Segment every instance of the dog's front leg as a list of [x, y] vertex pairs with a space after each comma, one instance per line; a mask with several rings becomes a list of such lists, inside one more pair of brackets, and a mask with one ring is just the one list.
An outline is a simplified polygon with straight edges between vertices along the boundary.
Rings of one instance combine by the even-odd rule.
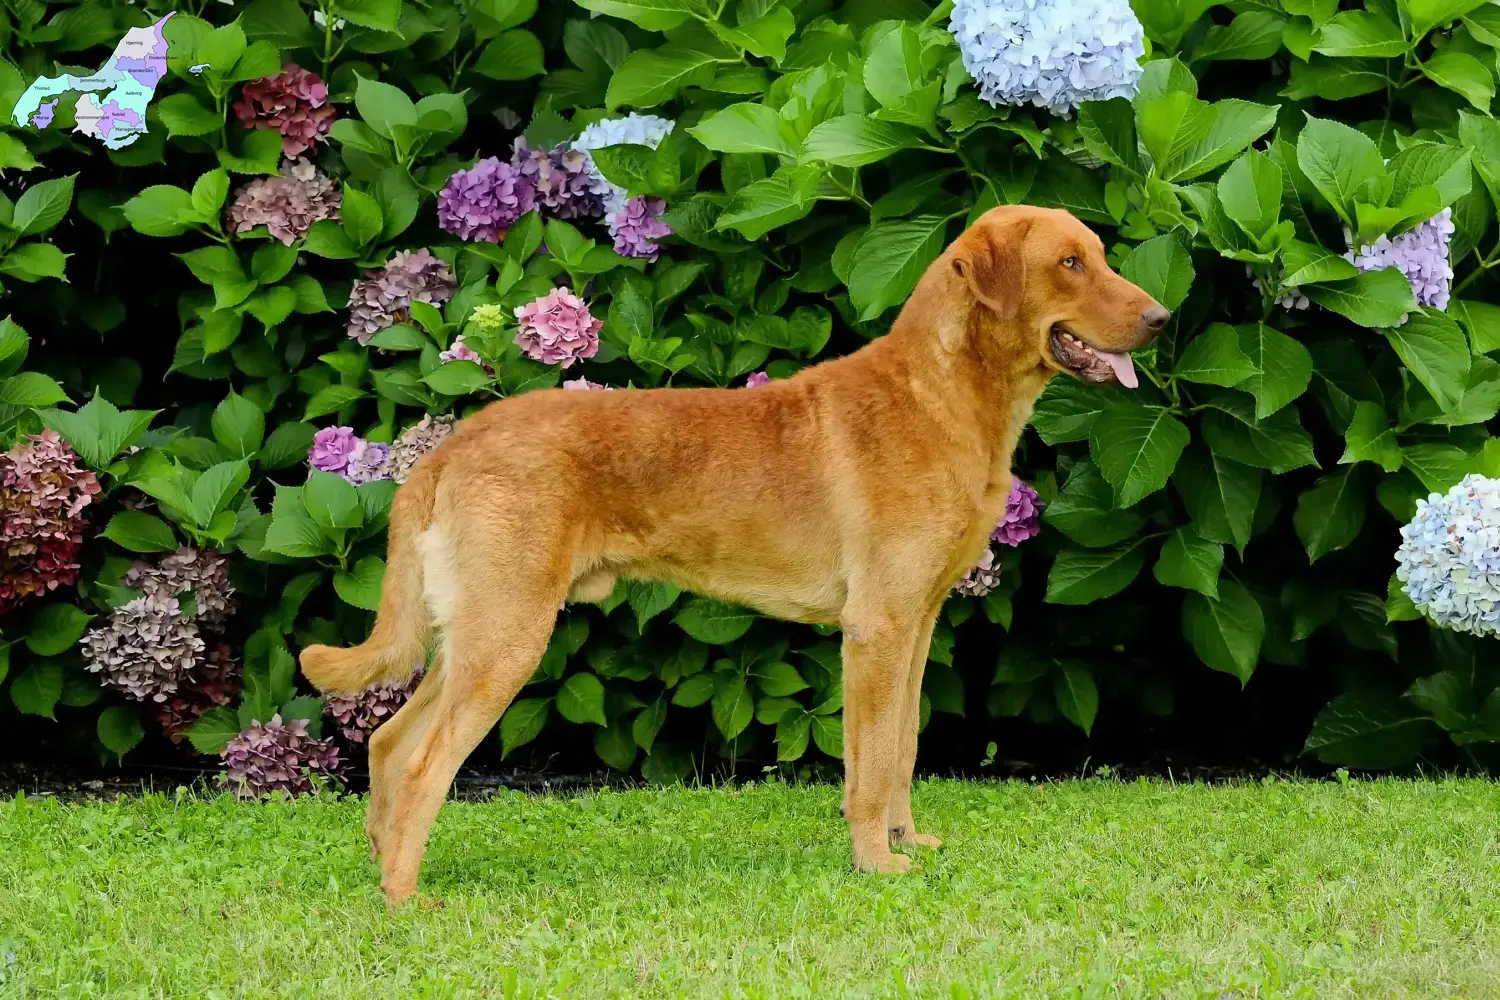
[[901, 742], [897, 769], [888, 814], [890, 840], [892, 844], [905, 844], [933, 848], [941, 846], [942, 841], [933, 835], [917, 833], [912, 813], [910, 793], [914, 772], [920, 721], [920, 702], [926, 662], [938, 611], [933, 611], [926, 618], [914, 646], [902, 699]]
[[910, 869], [910, 859], [889, 850], [888, 811], [900, 764], [904, 708], [912, 655], [920, 630], [916, 623], [886, 614], [849, 615], [843, 626], [844, 708], [846, 775], [845, 810], [853, 842], [853, 861], [858, 870], [870, 872], [902, 872]]

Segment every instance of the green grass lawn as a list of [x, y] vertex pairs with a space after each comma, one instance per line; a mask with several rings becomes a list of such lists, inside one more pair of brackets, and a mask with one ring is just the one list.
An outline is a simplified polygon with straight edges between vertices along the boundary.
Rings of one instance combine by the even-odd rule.
[[949, 842], [907, 877], [852, 874], [835, 786], [610, 791], [571, 796], [504, 795], [487, 803], [448, 803], [433, 832], [419, 904], [388, 914], [362, 833], [363, 801], [350, 798], [256, 805], [182, 795], [83, 805], [21, 799], [0, 803], [0, 997], [285, 997], [303, 1000], [451, 997], [1317, 997], [1500, 997], [1500, 785], [1479, 781], [1273, 782], [1218, 786], [1096, 780], [1037, 784], [925, 781], [915, 791], [919, 821]]

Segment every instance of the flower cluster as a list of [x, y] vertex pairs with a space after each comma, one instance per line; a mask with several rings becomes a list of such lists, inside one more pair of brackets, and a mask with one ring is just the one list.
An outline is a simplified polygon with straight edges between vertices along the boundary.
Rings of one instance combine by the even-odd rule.
[[961, 596], [982, 597], [994, 590], [1000, 583], [1000, 574], [1003, 567], [997, 559], [993, 548], [987, 546], [979, 560], [959, 581], [953, 588], [953, 592]]
[[622, 256], [644, 258], [654, 263], [661, 249], [655, 241], [672, 235], [673, 231], [661, 218], [667, 207], [662, 199], [645, 196], [638, 196], [627, 199], [620, 209], [608, 217], [607, 221], [614, 240], [614, 250]]
[[1394, 238], [1382, 236], [1373, 244], [1353, 248], [1353, 236], [1346, 230], [1345, 237], [1352, 249], [1344, 255], [1362, 272], [1394, 267], [1405, 275], [1419, 304], [1445, 311], [1449, 302], [1451, 281], [1454, 275], [1450, 260], [1450, 241], [1455, 230], [1451, 209], [1445, 209], [1439, 214]]
[[304, 236], [316, 221], [340, 219], [341, 193], [333, 180], [319, 172], [309, 160], [298, 158], [285, 161], [278, 175], [256, 178], [240, 188], [226, 212], [228, 229], [234, 233], [243, 233], [264, 224], [272, 236], [288, 246]]
[[993, 105], [1033, 104], [1062, 114], [1087, 101], [1134, 96], [1143, 70], [1139, 60], [1144, 53], [1144, 32], [1127, 0], [955, 0], [949, 26], [957, 41], [963, 65], [975, 80], [981, 97]]
[[52, 430], [27, 438], [0, 457], [0, 615], [12, 611], [19, 602], [76, 582], [86, 519], [83, 512], [101, 489], [95, 475], [80, 465], [76, 453]]
[[599, 332], [603, 325], [602, 321], [594, 318], [583, 301], [563, 288], [554, 288], [550, 293], [514, 310], [519, 326], [515, 341], [527, 356], [547, 364], [559, 364], [566, 369], [579, 360], [593, 357], [599, 346]]
[[1500, 480], [1471, 474], [1445, 494], [1434, 493], [1418, 502], [1414, 519], [1401, 529], [1402, 542], [1397, 551], [1397, 577], [1415, 606], [1440, 626], [1484, 636], [1500, 635]]
[[398, 483], [405, 483], [410, 476], [412, 469], [421, 458], [433, 450], [453, 433], [455, 418], [450, 415], [435, 417], [424, 415], [420, 421], [403, 432], [391, 447], [388, 475]]
[[183, 611], [178, 598], [148, 595], [133, 600], [114, 609], [104, 625], [94, 628], [84, 637], [82, 648], [86, 671], [99, 675], [103, 682], [137, 701], [162, 703], [181, 690], [190, 688], [205, 647], [197, 622]]
[[[1304, 311], [1310, 308], [1310, 300], [1299, 288], [1293, 287], [1275, 299], [1276, 305], [1283, 309], [1288, 310]], [[1265, 293], [1265, 286], [1250, 265], [1245, 265], [1246, 274], [1251, 278], [1252, 285], [1258, 292]], [[1280, 271], [1278, 271], [1278, 283], [1280, 279]]]
[[457, 287], [446, 263], [424, 248], [416, 251], [400, 251], [382, 268], [368, 271], [351, 288], [347, 334], [362, 345], [367, 343], [377, 331], [409, 319], [408, 309], [413, 301], [441, 305], [449, 300]]
[[191, 686], [181, 687], [162, 701], [153, 703], [152, 710], [165, 735], [174, 743], [180, 742], [186, 737], [188, 729], [209, 709], [230, 705], [241, 689], [241, 672], [228, 644], [219, 642], [209, 649], [205, 658], [197, 667]]
[[594, 167], [588, 152], [562, 144], [550, 150], [531, 148], [523, 136], [514, 142], [511, 163], [534, 187], [536, 200], [548, 213], [560, 219], [596, 218], [603, 214], [605, 199], [611, 191], [611, 186]]
[[1014, 547], [1039, 533], [1041, 504], [1036, 490], [1018, 479], [1014, 478], [1002, 519], [992, 533], [992, 541]]
[[478, 162], [471, 168], [453, 173], [437, 197], [438, 224], [444, 230], [468, 241], [500, 242], [511, 225], [533, 208], [536, 197], [535, 183], [514, 166], [495, 157], [489, 157]]
[[447, 349], [439, 353], [439, 360], [443, 362], [458, 361], [469, 361], [482, 366], [493, 376], [494, 372], [492, 366], [486, 364], [481, 356], [465, 342], [465, 337], [461, 333], [453, 341]]
[[750, 374], [746, 379], [745, 388], [753, 388], [763, 386], [771, 382], [770, 376], [764, 371], [758, 371]]
[[341, 735], [351, 743], [364, 743], [369, 735], [400, 708], [413, 694], [423, 675], [424, 665], [418, 662], [412, 677], [406, 680], [381, 683], [355, 694], [328, 696], [324, 712], [338, 724]]
[[643, 115], [632, 112], [624, 117], [601, 120], [585, 128], [572, 143], [573, 150], [584, 151], [587, 158], [587, 169], [595, 186], [604, 191], [603, 210], [607, 219], [621, 210], [628, 197], [626, 190], [608, 181], [588, 154], [592, 150], [615, 145], [630, 144], [656, 148], [676, 124], [672, 121], [652, 115]]
[[317, 431], [308, 454], [309, 464], [315, 469], [340, 475], [354, 485], [389, 478], [391, 447], [387, 444], [369, 441], [356, 435], [350, 427], [326, 427]]
[[296, 158], [317, 142], [324, 142], [337, 112], [328, 100], [327, 85], [316, 74], [289, 64], [279, 73], [244, 84], [240, 101], [233, 105], [234, 113], [248, 129], [275, 129], [281, 134], [284, 155]]
[[311, 774], [334, 775], [339, 765], [338, 751], [332, 738], [316, 739], [309, 734], [307, 720], [283, 721], [278, 713], [268, 722], [256, 722], [229, 741], [222, 753], [228, 766], [226, 784], [238, 799], [257, 799], [267, 797], [278, 790], [294, 795], [311, 793], [314, 789]]
[[591, 382], [586, 378], [580, 377], [573, 380], [566, 380], [561, 383], [561, 388], [566, 390], [583, 391], [613, 391], [613, 387], [600, 383]]
[[145, 596], [163, 598], [178, 597], [187, 592], [192, 592], [196, 604], [195, 619], [201, 626], [211, 629], [223, 628], [236, 607], [228, 571], [228, 558], [217, 552], [184, 546], [154, 562], [136, 559], [121, 581], [127, 587], [140, 590]]

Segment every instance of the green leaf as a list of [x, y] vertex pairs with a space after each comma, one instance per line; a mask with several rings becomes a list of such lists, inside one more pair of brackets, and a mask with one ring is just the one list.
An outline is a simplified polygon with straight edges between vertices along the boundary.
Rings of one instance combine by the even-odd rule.
[[329, 219], [323, 219], [313, 224], [305, 236], [304, 248], [308, 253], [330, 259], [352, 259], [359, 255], [358, 247], [352, 242], [346, 231], [340, 224]]
[[591, 673], [577, 673], [567, 678], [557, 692], [556, 701], [558, 712], [568, 721], [576, 723], [593, 723], [602, 727], [608, 724], [604, 709], [604, 688], [598, 677]]
[[187, 736], [196, 751], [206, 755], [219, 755], [230, 740], [238, 736], [241, 730], [236, 712], [230, 708], [218, 707], [205, 712], [188, 731]]
[[241, 459], [216, 464], [205, 470], [193, 485], [191, 493], [191, 513], [200, 528], [207, 528], [216, 514], [228, 508], [231, 501], [249, 479], [249, 463]]
[[1286, 407], [1263, 419], [1256, 419], [1250, 398], [1230, 393], [1214, 397], [1202, 423], [1204, 438], [1214, 453], [1246, 465], [1268, 469], [1278, 475], [1306, 465], [1317, 465], [1310, 435], [1303, 429], [1296, 408]]
[[1374, 462], [1387, 472], [1394, 472], [1402, 467], [1402, 454], [1393, 430], [1382, 407], [1372, 402], [1359, 401], [1356, 405], [1353, 419], [1345, 432], [1346, 449], [1339, 461], [1343, 464], [1365, 461]]
[[1161, 584], [1192, 590], [1214, 599], [1218, 598], [1218, 582], [1224, 559], [1223, 543], [1203, 539], [1187, 527], [1178, 527], [1164, 544], [1154, 568], [1154, 576]]
[[807, 689], [810, 685], [793, 666], [784, 662], [778, 661], [756, 667], [754, 673], [758, 686], [764, 694], [774, 697], [785, 697]]
[[409, 97], [397, 87], [367, 77], [359, 77], [356, 85], [354, 102], [361, 118], [378, 134], [387, 139], [393, 139], [395, 127], [414, 126], [419, 122], [415, 106]]
[[87, 611], [70, 604], [58, 602], [46, 605], [35, 615], [25, 637], [26, 644], [32, 653], [44, 657], [57, 656], [72, 648], [82, 637], [87, 628], [91, 617]]
[[1236, 386], [1256, 398], [1256, 419], [1264, 419], [1302, 395], [1311, 381], [1313, 362], [1311, 355], [1301, 343], [1263, 323], [1236, 326], [1240, 348], [1256, 371]]
[[176, 551], [177, 540], [170, 526], [159, 518], [140, 510], [122, 510], [115, 514], [101, 534], [129, 551], [143, 553]]
[[[1309, 116], [1296, 144], [1298, 168], [1336, 210], [1347, 225], [1355, 226], [1354, 201], [1360, 200], [1381, 205], [1385, 199], [1380, 194], [1381, 185], [1388, 182], [1388, 175], [1381, 155], [1373, 140], [1354, 128], [1341, 123]], [[1365, 324], [1379, 327], [1385, 323]]]
[[1083, 730], [1089, 735], [1097, 713], [1098, 703], [1098, 691], [1091, 672], [1087, 668], [1072, 661], [1062, 661], [1053, 677], [1053, 691], [1058, 710], [1063, 716]]
[[1144, 563], [1144, 551], [1141, 541], [1105, 549], [1064, 548], [1058, 555], [1049, 572], [1046, 596], [1047, 603], [1078, 605], [1086, 604], [1112, 596], [1125, 588], [1138, 574]]
[[374, 198], [354, 187], [347, 185], [343, 189], [340, 210], [341, 224], [352, 245], [358, 247], [372, 242], [380, 236], [384, 223], [382, 212]]
[[688, 87], [702, 87], [712, 79], [715, 67], [714, 58], [707, 53], [688, 50], [662, 50], [642, 49], [634, 52], [616, 69], [610, 79], [605, 100], [606, 107], [612, 110], [624, 105], [647, 109], [666, 102]]
[[1455, 21], [1469, 13], [1486, 6], [1486, 0], [1402, 0], [1401, 6], [1410, 19], [1412, 37], [1418, 39], [1434, 28]]
[[223, 124], [223, 117], [206, 107], [191, 93], [181, 92], [167, 96], [155, 102], [155, 108], [162, 123], [166, 126], [169, 136], [176, 137], [182, 136], [193, 137], [217, 133]]
[[637, 745], [645, 752], [650, 753], [656, 737], [665, 721], [667, 712], [667, 701], [663, 698], [659, 698], [639, 713], [632, 724], [632, 735]]
[[750, 103], [738, 103], [706, 116], [700, 123], [687, 131], [709, 150], [728, 153], [759, 153], [790, 157], [796, 155], [797, 150], [786, 129], [784, 119], [772, 109], [763, 105]]
[[335, 474], [314, 469], [310, 471], [308, 479], [302, 490], [302, 498], [306, 511], [317, 525], [328, 530], [340, 530], [360, 527], [363, 522], [362, 510], [355, 487], [342, 477]]
[[508, 756], [513, 750], [534, 740], [543, 730], [550, 711], [550, 699], [542, 698], [520, 699], [512, 703], [503, 716], [500, 723], [500, 732], [502, 747], [502, 759]]
[[812, 723], [813, 741], [823, 753], [837, 760], [843, 757], [843, 730], [841, 718], [837, 716], [815, 714]]
[[215, 439], [236, 457], [249, 458], [260, 450], [264, 435], [265, 416], [260, 407], [231, 390], [224, 400], [216, 407], [211, 420], [211, 427]]
[[1401, 766], [1415, 759], [1432, 730], [1432, 724], [1410, 705], [1393, 696], [1383, 696], [1376, 692], [1349, 692], [1335, 697], [1317, 716], [1303, 749], [1326, 763], [1360, 768], [1381, 769]]
[[361, 558], [350, 571], [337, 571], [334, 576], [334, 589], [344, 602], [358, 608], [369, 611], [379, 611], [385, 565], [384, 560], [377, 556], [372, 555]]
[[621, 18], [632, 22], [649, 31], [665, 31], [677, 27], [692, 15], [707, 16], [709, 12], [702, 0], [576, 0], [578, 6], [597, 13]]
[[1113, 405], [1132, 405], [1131, 397], [1126, 391], [1114, 386], [1091, 386], [1070, 378], [1054, 378], [1048, 384], [1038, 402], [1030, 422], [1047, 445], [1086, 440], [1099, 415]]
[[1431, 310], [1413, 311], [1404, 325], [1391, 327], [1383, 331], [1406, 367], [1424, 386], [1444, 411], [1453, 410], [1462, 401], [1467, 385], [1471, 361], [1467, 340], [1456, 322], [1445, 314]]
[[1319, 245], [1292, 240], [1283, 245], [1283, 270], [1282, 283], [1285, 287], [1296, 287], [1317, 282], [1336, 282], [1357, 278], [1361, 272], [1352, 263], [1341, 256]]
[[178, 235], [186, 231], [195, 222], [207, 221], [198, 215], [189, 192], [170, 185], [154, 185], [146, 188], [121, 206], [121, 211], [136, 231], [148, 236], [164, 237]]
[[46, 278], [65, 279], [65, 268], [67, 257], [58, 247], [49, 243], [23, 243], [13, 248], [0, 263], [0, 272], [23, 282], [33, 283]]
[[716, 727], [726, 739], [734, 739], [748, 726], [753, 717], [753, 700], [743, 677], [734, 671], [720, 675], [711, 704], [711, 714]]
[[1183, 633], [1200, 659], [1209, 667], [1232, 675], [1247, 683], [1256, 666], [1265, 632], [1264, 616], [1259, 604], [1243, 586], [1231, 580], [1220, 580], [1218, 600], [1190, 592], [1184, 600], [1182, 616]]
[[1421, 69], [1426, 77], [1439, 85], [1462, 95], [1481, 112], [1487, 113], [1495, 95], [1494, 76], [1490, 69], [1473, 56], [1463, 52], [1445, 50], [1423, 63]]
[[679, 684], [673, 694], [672, 704], [690, 708], [699, 706], [705, 703], [713, 696], [715, 689], [714, 676], [704, 673], [688, 677]]
[[1112, 407], [1104, 411], [1093, 424], [1090, 436], [1090, 453], [1104, 477], [1114, 489], [1116, 507], [1129, 507], [1165, 485], [1191, 436], [1187, 428], [1164, 408], [1126, 405]]
[[63, 691], [63, 670], [55, 664], [38, 664], [30, 667], [11, 682], [10, 687], [11, 700], [16, 709], [24, 714], [35, 715], [51, 719], [55, 718], [53, 711]]
[[739, 638], [747, 632], [757, 617], [754, 611], [708, 598], [698, 597], [688, 601], [675, 617], [674, 622], [692, 638], [713, 645], [722, 645]]
[[805, 754], [808, 747], [815, 716], [801, 710], [800, 706], [781, 715], [776, 724], [777, 762], [785, 762], [798, 760]]
[[319, 390], [308, 399], [304, 413], [304, 420], [309, 420], [336, 412], [366, 395], [365, 391], [357, 387], [340, 384], [332, 384]]
[[1136, 246], [1120, 265], [1120, 274], [1139, 286], [1166, 308], [1175, 311], [1185, 299], [1194, 279], [1195, 274], [1190, 256], [1180, 240], [1174, 234], [1165, 234], [1146, 241]]
[[1300, 495], [1294, 517], [1294, 526], [1311, 562], [1315, 562], [1329, 552], [1344, 548], [1354, 541], [1363, 525], [1365, 516], [1365, 502], [1362, 484], [1355, 468], [1349, 467], [1324, 477]]
[[1311, 284], [1304, 286], [1303, 291], [1312, 301], [1344, 316], [1359, 325], [1371, 328], [1393, 327], [1418, 307], [1407, 278], [1395, 267], [1360, 273], [1355, 279], [1324, 284]]
[[858, 167], [884, 160], [898, 151], [922, 145], [921, 134], [909, 126], [891, 123], [860, 114], [848, 114], [829, 119], [814, 127], [803, 142], [799, 155], [800, 163], [820, 162], [834, 166]]
[[607, 727], [596, 730], [594, 736], [594, 748], [596, 755], [610, 767], [621, 772], [627, 772], [633, 764], [637, 754], [637, 747], [628, 726], [623, 718], [618, 718]]
[[504, 32], [487, 44], [474, 64], [475, 71], [492, 79], [508, 81], [523, 80], [546, 73], [544, 52], [540, 40], [530, 31], [518, 28]]
[[1333, 57], [1367, 57], [1386, 58], [1403, 56], [1409, 47], [1401, 26], [1381, 12], [1365, 10], [1341, 12], [1322, 25], [1312, 50]]
[[427, 375], [421, 381], [442, 394], [452, 396], [464, 396], [493, 384], [494, 378], [480, 365], [472, 361], [456, 360], [441, 364]]
[[1449, 313], [1460, 322], [1468, 334], [1472, 350], [1475, 355], [1488, 354], [1500, 349], [1500, 306], [1489, 303], [1471, 300], [1456, 300], [1449, 305]]
[[1238, 14], [1228, 25], [1211, 25], [1200, 43], [1192, 51], [1193, 62], [1221, 60], [1263, 60], [1272, 58], [1281, 49], [1283, 33], [1287, 24], [1286, 20], [1267, 11], [1248, 10]]
[[55, 431], [65, 439], [92, 469], [101, 470], [108, 468], [118, 454], [139, 442], [152, 420], [161, 411], [151, 410], [133, 410], [121, 411], [99, 393], [76, 412], [48, 409], [37, 412], [44, 425]]
[[60, 178], [40, 182], [27, 188], [15, 202], [13, 216], [9, 224], [22, 237], [38, 235], [48, 232], [61, 222], [72, 202], [76, 173]]
[[910, 220], [871, 226], [859, 240], [850, 257], [849, 293], [863, 321], [873, 319], [889, 308], [905, 301], [926, 269], [941, 253], [945, 240], [947, 219], [937, 215], [923, 215]]
[[1232, 160], [1253, 141], [1275, 126], [1277, 107], [1232, 99], [1210, 103], [1194, 100], [1180, 130], [1174, 134], [1165, 163], [1157, 162], [1165, 180], [1180, 182], [1202, 175]]
[[333, 552], [333, 543], [311, 518], [305, 516], [279, 515], [274, 516], [265, 534], [264, 549], [272, 553], [295, 558], [313, 558]]
[[1086, 149], [1095, 156], [1137, 175], [1144, 175], [1146, 171], [1139, 154], [1135, 123], [1135, 113], [1129, 101], [1123, 97], [1105, 101], [1090, 101], [1083, 104], [1078, 110], [1078, 130]]
[[116, 756], [116, 760], [122, 760], [124, 755], [138, 744], [144, 736], [144, 729], [140, 720], [140, 710], [133, 706], [110, 706], [102, 712], [97, 722], [96, 733], [101, 743]]
[[312, 445], [316, 430], [311, 424], [299, 421], [281, 424], [268, 437], [259, 454], [260, 465], [263, 470], [275, 470], [285, 468], [303, 461]]
[[1264, 235], [1279, 219], [1283, 189], [1283, 177], [1280, 167], [1264, 153], [1251, 149], [1234, 161], [1219, 179], [1217, 187], [1220, 202], [1226, 214], [1251, 236], [1258, 238]]
[[737, 230], [748, 239], [757, 240], [772, 230], [805, 217], [812, 209], [823, 172], [815, 165], [783, 166], [769, 177], [750, 183], [735, 193], [715, 223], [717, 230]]
[[1213, 323], [1191, 340], [1177, 361], [1174, 373], [1177, 377], [1194, 382], [1232, 387], [1257, 374], [1257, 369], [1241, 348], [1239, 331], [1224, 323]]
[[1106, 547], [1133, 537], [1145, 523], [1145, 516], [1134, 509], [1115, 510], [1113, 492], [1091, 461], [1082, 460], [1074, 463], [1062, 492], [1043, 508], [1043, 520], [1079, 544], [1088, 547]]
[[1467, 473], [1473, 471], [1474, 460], [1470, 454], [1455, 445], [1436, 443], [1420, 443], [1403, 446], [1402, 451], [1404, 466], [1415, 474], [1427, 490], [1434, 492], [1445, 492], [1460, 481]]
[[653, 618], [671, 608], [681, 594], [681, 589], [672, 584], [659, 581], [629, 581], [629, 602], [636, 615], [638, 629], [644, 631], [646, 624]]

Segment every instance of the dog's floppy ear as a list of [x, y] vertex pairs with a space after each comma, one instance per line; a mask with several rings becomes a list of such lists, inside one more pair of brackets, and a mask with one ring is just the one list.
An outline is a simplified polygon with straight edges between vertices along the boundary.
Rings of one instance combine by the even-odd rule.
[[975, 298], [1005, 319], [1013, 319], [1019, 310], [1025, 275], [1025, 267], [1021, 246], [1030, 228], [1030, 220], [1003, 225], [976, 225], [960, 237], [953, 260], [953, 267], [967, 282]]

